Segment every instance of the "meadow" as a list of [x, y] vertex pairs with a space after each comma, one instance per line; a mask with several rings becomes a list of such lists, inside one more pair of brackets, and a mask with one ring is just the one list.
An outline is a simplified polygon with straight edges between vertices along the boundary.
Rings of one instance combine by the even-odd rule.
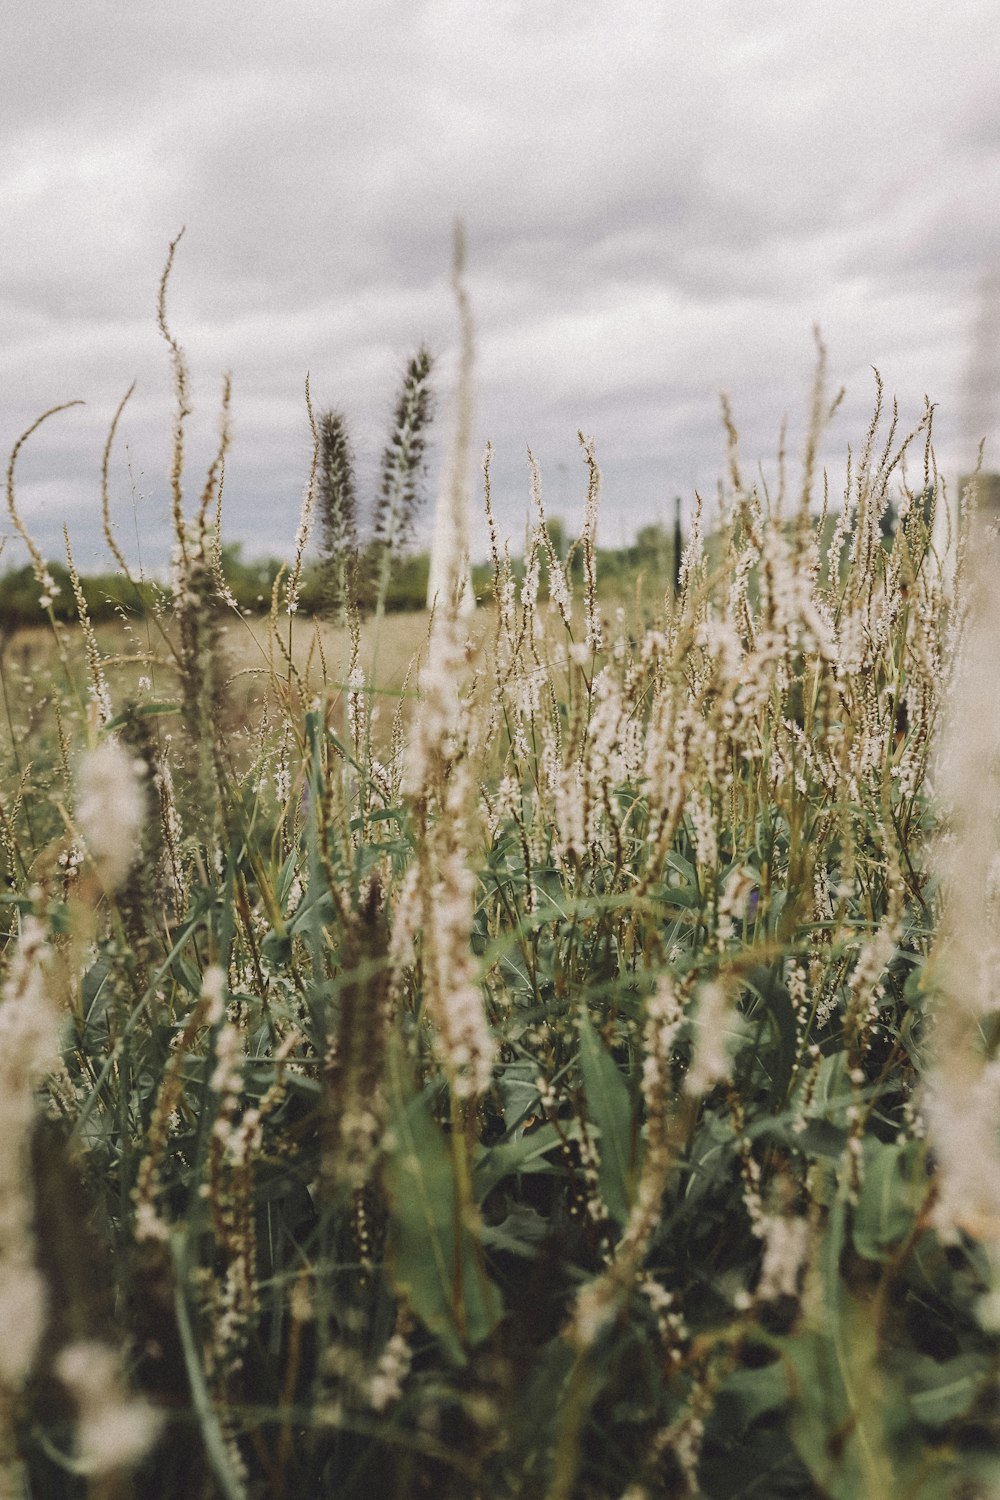
[[[358, 495], [337, 414], [312, 415], [317, 451], [296, 549], [260, 617], [227, 602], [218, 502], [225, 449], [191, 500], [184, 491], [185, 360], [166, 319], [166, 275], [159, 310], [175, 382], [173, 580], [142, 618], [127, 618], [128, 567], [105, 520], [126, 603], [120, 625], [96, 628], [79, 588], [75, 624], [56, 617], [50, 569], [21, 520], [12, 454], [7, 504], [32, 557], [39, 625], [4, 642], [0, 755], [0, 1126], [0, 1496], [210, 1500], [436, 1496], [488, 1500], [655, 1500], [659, 1497], [971, 1500], [999, 1493], [1000, 1165], [997, 1003], [997, 710], [989, 686], [1000, 638], [989, 580], [997, 527], [977, 511], [975, 484], [951, 498], [934, 464], [931, 408], [909, 435], [879, 401], [835, 504], [815, 461], [831, 406], [820, 357], [803, 455], [772, 493], [745, 477], [734, 426], [717, 506], [696, 509], [677, 579], [650, 570], [634, 604], [603, 596], [597, 564], [600, 475], [594, 444], [581, 438], [581, 532], [566, 558], [554, 544], [536, 481], [528, 553], [513, 561], [493, 518], [488, 451], [478, 485], [492, 533], [491, 585], [472, 614], [462, 591], [472, 332], [459, 283], [463, 340], [445, 577], [433, 614], [389, 615], [384, 607], [420, 462], [420, 367], [407, 370], [376, 504], [374, 584], [361, 597]], [[326, 620], [306, 620], [297, 606], [311, 531], [331, 585]]]

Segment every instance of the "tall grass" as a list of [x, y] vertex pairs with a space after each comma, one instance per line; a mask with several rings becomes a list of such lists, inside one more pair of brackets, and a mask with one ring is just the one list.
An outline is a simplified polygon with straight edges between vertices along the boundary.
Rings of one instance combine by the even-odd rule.
[[[290, 633], [318, 484], [335, 494], [340, 433], [333, 413], [316, 421], [317, 455], [291, 569], [276, 581], [268, 622], [240, 621], [258, 690], [239, 715], [220, 631], [219, 500], [227, 436], [192, 507], [184, 494], [187, 363], [167, 321], [165, 274], [158, 311], [175, 381], [173, 590], [115, 661], [80, 611], [81, 653], [48, 608], [56, 649], [24, 679], [8, 651], [0, 819], [5, 957], [0, 1022], [0, 1494], [45, 1497], [451, 1496], [503, 1500], [636, 1500], [649, 1496], [970, 1496], [997, 1492], [997, 1330], [996, 717], [986, 688], [994, 605], [973, 575], [997, 541], [963, 496], [954, 577], [932, 542], [945, 493], [933, 460], [931, 410], [906, 438], [877, 408], [836, 510], [815, 471], [829, 401], [820, 360], [799, 486], [746, 484], [734, 425], [718, 517], [697, 511], [680, 570], [645, 617], [603, 608], [596, 568], [600, 475], [594, 443], [582, 438], [582, 589], [549, 535], [536, 467], [529, 552], [518, 574], [495, 523], [488, 450], [482, 474], [494, 572], [492, 616], [465, 617], [460, 544], [407, 680], [384, 692], [339, 553], [334, 582], [346, 620], [344, 661]], [[451, 505], [461, 543], [472, 350], [467, 308]], [[891, 501], [900, 519], [888, 542], [880, 524]], [[14, 463], [7, 498], [19, 529]]]

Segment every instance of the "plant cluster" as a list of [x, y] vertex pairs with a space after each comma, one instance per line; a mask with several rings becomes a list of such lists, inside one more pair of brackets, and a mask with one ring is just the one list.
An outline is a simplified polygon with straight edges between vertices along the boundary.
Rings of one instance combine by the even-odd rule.
[[355, 460], [343, 411], [323, 412], [316, 421], [316, 497], [321, 561], [320, 594], [323, 603], [349, 620], [370, 607], [383, 613], [387, 602], [393, 562], [413, 539], [415, 519], [422, 498], [419, 489], [432, 406], [430, 387], [432, 357], [423, 346], [407, 363], [395, 408], [391, 435], [382, 455], [377, 498], [373, 509], [369, 538], [363, 538], [358, 502]]
[[[159, 320], [173, 358], [175, 575], [146, 655], [158, 679], [114, 702], [102, 642], [79, 598], [84, 678], [49, 601], [53, 682], [42, 713], [9, 702], [0, 804], [4, 947], [0, 1029], [0, 1492], [35, 1496], [254, 1497], [446, 1496], [485, 1500], [653, 1500], [657, 1497], [973, 1497], [1000, 1486], [997, 1401], [1000, 1212], [996, 1003], [998, 714], [983, 681], [999, 631], [977, 568], [998, 544], [965, 496], [953, 569], [933, 545], [946, 501], [931, 449], [931, 409], [905, 439], [878, 406], [836, 513], [814, 507], [815, 457], [827, 411], [821, 360], [800, 489], [745, 483], [731, 421], [729, 471], [710, 539], [699, 503], [682, 561], [645, 617], [606, 607], [598, 588], [599, 465], [586, 440], [583, 532], [567, 557], [553, 539], [532, 461], [533, 518], [523, 565], [500, 540], [484, 461], [493, 576], [490, 620], [463, 614], [458, 551], [407, 688], [392, 698], [364, 658], [349, 567], [335, 572], [351, 658], [339, 678], [316, 628], [305, 661], [292, 634], [316, 504], [330, 566], [353, 545], [354, 489], [343, 426], [333, 414], [315, 421], [316, 459], [292, 566], [275, 577], [267, 629], [244, 622], [263, 663], [257, 718], [234, 735], [214, 605], [222, 590], [217, 508], [226, 437], [190, 520], [182, 490], [187, 368], [166, 321], [164, 277]], [[391, 550], [417, 440], [387, 454], [378, 537]], [[464, 324], [459, 433], [467, 432], [471, 332]]]

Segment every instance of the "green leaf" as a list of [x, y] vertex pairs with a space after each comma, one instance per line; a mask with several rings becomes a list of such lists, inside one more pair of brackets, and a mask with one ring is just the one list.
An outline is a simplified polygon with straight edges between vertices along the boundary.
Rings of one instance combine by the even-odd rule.
[[870, 1340], [866, 1341], [864, 1321], [835, 1318], [837, 1326], [828, 1331], [809, 1327], [788, 1341], [786, 1350], [792, 1372], [793, 1405], [790, 1427], [797, 1449], [823, 1493], [833, 1500], [854, 1500], [867, 1494], [887, 1500], [894, 1494], [889, 1457], [881, 1444], [877, 1411], [881, 1403], [871, 1359]]
[[494, 1250], [500, 1250], [525, 1258], [534, 1258], [537, 1254], [537, 1247], [548, 1235], [550, 1227], [548, 1221], [529, 1205], [514, 1203], [503, 1220], [496, 1224], [484, 1226], [481, 1232], [482, 1242]]
[[286, 935], [304, 935], [313, 941], [320, 941], [324, 930], [333, 925], [336, 915], [333, 899], [329, 891], [320, 885], [318, 889], [313, 886], [309, 889], [286, 924]]
[[823, 1055], [820, 1062], [810, 1110], [811, 1114], [842, 1124], [847, 1108], [855, 1101], [848, 1075], [849, 1069], [847, 1054], [843, 1051]]
[[535, 1113], [539, 1104], [539, 1080], [538, 1067], [534, 1060], [512, 1062], [503, 1067], [497, 1074], [497, 1086], [500, 1094], [504, 1119], [508, 1136], [521, 1126], [526, 1117]]
[[81, 1003], [85, 1018], [89, 1018], [92, 1011], [113, 971], [113, 963], [106, 952], [101, 954], [84, 975], [81, 984]]
[[772, 1044], [767, 1053], [767, 1065], [771, 1080], [771, 1101], [776, 1106], [784, 1102], [795, 1061], [797, 1049], [796, 1020], [789, 992], [767, 967], [759, 966], [747, 975], [746, 987], [758, 997], [770, 1023]]
[[389, 1143], [383, 1166], [383, 1180], [390, 1202], [387, 1259], [393, 1286], [407, 1301], [453, 1362], [464, 1364], [467, 1350], [489, 1336], [502, 1315], [500, 1293], [486, 1272], [471, 1204], [463, 1205], [456, 1181], [456, 1165], [450, 1141], [432, 1115], [426, 1094], [415, 1094], [397, 1052], [390, 1059], [390, 1120]]
[[306, 862], [308, 873], [307, 894], [296, 913], [296, 919], [300, 922], [310, 957], [314, 982], [320, 986], [326, 977], [325, 950], [322, 927], [318, 917], [322, 897], [329, 894], [326, 883], [326, 873], [320, 851], [322, 840], [319, 830], [319, 820], [324, 816], [322, 740], [322, 719], [316, 711], [309, 711], [305, 717], [305, 728], [308, 751], [307, 773], [310, 794], [305, 828]]
[[177, 1327], [180, 1336], [188, 1382], [207, 1457], [225, 1500], [246, 1500], [247, 1492], [242, 1477], [233, 1466], [231, 1450], [226, 1443], [217, 1411], [210, 1395], [203, 1363], [203, 1350], [188, 1307], [191, 1282], [187, 1243], [176, 1233], [169, 1246], [174, 1266], [175, 1289], [174, 1303]]
[[191, 996], [196, 997], [200, 996], [202, 983], [200, 974], [185, 957], [178, 953], [173, 956], [172, 969], [175, 977]]
[[107, 722], [103, 727], [105, 732], [109, 732], [122, 726], [130, 717], [141, 718], [165, 716], [180, 713], [180, 705], [172, 702], [153, 702], [134, 707], [127, 713], [119, 714]]
[[840, 1264], [846, 1229], [846, 1196], [843, 1184], [831, 1210], [826, 1234], [810, 1273], [803, 1301], [811, 1312], [800, 1330], [782, 1343], [789, 1370], [793, 1402], [789, 1426], [798, 1451], [823, 1493], [833, 1500], [850, 1500], [869, 1495], [885, 1500], [912, 1493], [913, 1467], [919, 1463], [919, 1453], [904, 1450], [896, 1441], [911, 1419], [906, 1398], [880, 1359], [877, 1330], [865, 1305], [850, 1294], [841, 1275]]
[[731, 1435], [739, 1435], [761, 1416], [787, 1406], [790, 1398], [788, 1375], [780, 1359], [769, 1364], [753, 1368], [742, 1367], [731, 1371], [720, 1389], [718, 1399], [725, 1416], [725, 1427]]
[[884, 1143], [871, 1137], [866, 1143], [864, 1172], [859, 1200], [854, 1213], [852, 1231], [855, 1248], [866, 1259], [877, 1261], [888, 1259], [892, 1249], [903, 1241], [911, 1230], [927, 1191], [927, 1180], [924, 1167], [926, 1152], [919, 1142], [911, 1141], [904, 1144]]
[[992, 1379], [990, 1360], [982, 1354], [968, 1353], [940, 1363], [929, 1356], [908, 1352], [905, 1375], [910, 1391], [910, 1401], [917, 1419], [926, 1426], [943, 1426], [957, 1418], [966, 1416]]
[[583, 1012], [579, 1023], [580, 1059], [588, 1116], [599, 1131], [599, 1183], [604, 1203], [610, 1215], [620, 1224], [625, 1224], [629, 1214], [632, 1143], [632, 1106], [628, 1088], [622, 1073], [598, 1036], [588, 1016]]
[[721, 1444], [708, 1446], [698, 1471], [701, 1492], [715, 1500], [794, 1500], [804, 1496], [815, 1497], [817, 1493], [783, 1425], [772, 1426], [761, 1424], [738, 1438], [724, 1429]]
[[665, 863], [667, 867], [681, 876], [685, 884], [693, 886], [697, 884], [697, 875], [695, 867], [691, 862], [683, 858], [677, 851], [672, 849], [667, 854]]
[[546, 1124], [533, 1131], [520, 1134], [517, 1139], [489, 1147], [480, 1147], [473, 1168], [473, 1187], [476, 1200], [480, 1202], [506, 1177], [521, 1173], [556, 1172], [562, 1170], [545, 1160], [546, 1154], [561, 1143], [558, 1133], [553, 1124]]
[[276, 897], [283, 911], [286, 911], [291, 890], [298, 872], [299, 860], [299, 850], [293, 850], [286, 858], [274, 883]]

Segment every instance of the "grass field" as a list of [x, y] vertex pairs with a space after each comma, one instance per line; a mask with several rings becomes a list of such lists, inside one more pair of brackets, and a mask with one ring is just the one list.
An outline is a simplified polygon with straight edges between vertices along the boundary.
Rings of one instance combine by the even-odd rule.
[[[541, 508], [518, 576], [494, 534], [492, 605], [462, 615], [458, 545], [435, 616], [361, 613], [341, 566], [337, 622], [316, 626], [295, 614], [295, 558], [266, 618], [243, 621], [220, 606], [213, 470], [193, 518], [182, 507], [183, 356], [170, 340], [178, 387], [175, 582], [159, 613], [128, 626], [41, 624], [3, 643], [0, 765], [0, 1127], [0, 1494], [52, 1497], [479, 1497], [483, 1500], [639, 1500], [682, 1495], [966, 1500], [999, 1493], [1000, 1165], [998, 764], [996, 526], [964, 495], [951, 560], [934, 550], [935, 515], [946, 503], [925, 421], [903, 441], [875, 415], [836, 513], [812, 504], [825, 399], [820, 369], [799, 487], [781, 496], [744, 484], [735, 445], [718, 517], [695, 519], [679, 580], [647, 578], [641, 607], [601, 597], [595, 546], [600, 476], [589, 446], [577, 569], [557, 557]], [[903, 449], [921, 482], [903, 483]]]

